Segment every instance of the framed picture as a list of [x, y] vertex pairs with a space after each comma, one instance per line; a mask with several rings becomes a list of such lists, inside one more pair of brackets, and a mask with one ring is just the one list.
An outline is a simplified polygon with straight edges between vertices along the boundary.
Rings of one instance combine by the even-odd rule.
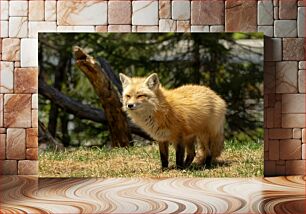
[[39, 100], [39, 161], [40, 177], [148, 177], [246, 177], [263, 176], [263, 34], [257, 33], [143, 33], [139, 34], [127, 33], [41, 33], [39, 37]]

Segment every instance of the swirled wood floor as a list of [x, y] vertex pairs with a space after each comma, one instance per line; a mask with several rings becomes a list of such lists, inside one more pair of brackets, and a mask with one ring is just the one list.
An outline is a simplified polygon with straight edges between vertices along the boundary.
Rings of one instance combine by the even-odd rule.
[[96, 213], [175, 213], [269, 213], [292, 213], [294, 214], [305, 213], [306, 200], [305, 195], [305, 177], [300, 176], [286, 177], [262, 178], [211, 178], [207, 179], [195, 178], [171, 178], [159, 179], [137, 178], [115, 178], [111, 179], [93, 178], [84, 179], [74, 178], [57, 179], [51, 178], [39, 178], [28, 176], [4, 176], [0, 178], [1, 197], [1, 213], [8, 213]]

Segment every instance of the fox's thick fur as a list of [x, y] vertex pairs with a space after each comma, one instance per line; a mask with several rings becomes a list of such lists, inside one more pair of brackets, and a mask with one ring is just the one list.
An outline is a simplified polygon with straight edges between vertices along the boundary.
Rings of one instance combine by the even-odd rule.
[[[157, 75], [155, 73], [146, 78], [135, 77], [131, 78], [123, 74], [119, 74], [123, 87], [123, 109], [127, 112], [129, 117], [139, 126], [148, 133], [151, 137], [159, 142], [162, 167], [168, 167], [168, 143], [174, 143], [176, 150], [176, 163], [177, 167], [186, 167], [190, 165], [195, 156], [195, 142], [199, 142], [195, 162], [199, 164], [208, 164], [222, 153], [224, 145], [224, 127], [226, 108], [226, 102], [208, 87], [196, 85], [185, 85], [175, 89], [167, 90], [161, 86]], [[184, 162], [185, 151], [185, 147], [187, 151], [187, 155]]]

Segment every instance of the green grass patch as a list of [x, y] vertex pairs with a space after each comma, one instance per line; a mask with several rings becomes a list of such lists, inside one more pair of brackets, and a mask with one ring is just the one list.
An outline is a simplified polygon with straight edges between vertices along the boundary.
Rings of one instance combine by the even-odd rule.
[[39, 176], [42, 177], [129, 177], [254, 177], [263, 176], [263, 144], [251, 141], [241, 142], [233, 140], [225, 142], [225, 148], [222, 154], [211, 168], [199, 167], [192, 164], [190, 168], [183, 170], [178, 170], [174, 168], [175, 160], [175, 152], [172, 146], [170, 146], [170, 166], [168, 170], [163, 171], [161, 170], [158, 146], [156, 143], [144, 146], [137, 146], [126, 148], [117, 148], [111, 149], [104, 147], [94, 147], [88, 148], [82, 147], [75, 150], [68, 149], [64, 151], [47, 151], [39, 153]]

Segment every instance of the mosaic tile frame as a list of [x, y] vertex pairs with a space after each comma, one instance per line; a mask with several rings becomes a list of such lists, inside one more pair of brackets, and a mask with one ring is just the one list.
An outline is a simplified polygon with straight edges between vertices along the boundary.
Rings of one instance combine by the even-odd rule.
[[265, 128], [264, 147], [264, 176], [289, 175], [305, 175], [306, 161], [306, 102], [305, 90], [306, 86], [305, 29], [305, 16], [306, 2], [299, 0], [173, 0], [111, 0], [107, 1], [95, 0], [17, 0], [1, 1], [0, 6], [1, 11], [0, 24], [0, 131], [0, 174], [18, 175], [38, 175], [38, 130], [38, 112], [37, 49], [38, 43], [37, 38], [38, 32], [171, 32], [232, 32], [236, 31], [245, 32], [265, 32], [264, 91], [264, 124]]

